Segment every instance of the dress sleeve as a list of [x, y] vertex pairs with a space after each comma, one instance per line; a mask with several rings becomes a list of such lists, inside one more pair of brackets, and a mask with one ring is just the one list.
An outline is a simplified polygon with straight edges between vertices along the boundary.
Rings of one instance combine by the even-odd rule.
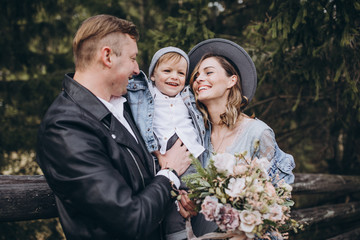
[[257, 157], [260, 158], [264, 158], [268, 159], [270, 163], [269, 174], [273, 179], [273, 183], [276, 184], [279, 180], [284, 179], [286, 183], [291, 184], [294, 182], [294, 175], [292, 171], [295, 167], [295, 164], [293, 156], [282, 151], [279, 147], [275, 139], [274, 132], [270, 129], [265, 129], [262, 133], [260, 137], [260, 143], [258, 152]]
[[276, 145], [275, 138], [273, 133], [274, 132], [269, 129], [265, 129], [261, 135], [259, 145], [260, 143], [259, 147], [258, 158], [264, 158], [268, 159], [269, 163], [274, 158], [275, 152], [275, 147]]

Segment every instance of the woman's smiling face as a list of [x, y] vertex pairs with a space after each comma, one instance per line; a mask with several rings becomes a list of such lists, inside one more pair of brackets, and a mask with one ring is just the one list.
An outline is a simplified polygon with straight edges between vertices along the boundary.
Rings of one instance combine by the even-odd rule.
[[193, 89], [196, 95], [198, 100], [205, 104], [208, 101], [212, 100], [227, 99], [229, 92], [228, 90], [236, 83], [236, 75], [228, 76], [225, 70], [221, 65], [218, 60], [214, 57], [210, 57], [203, 60], [199, 66], [199, 68], [194, 80]]

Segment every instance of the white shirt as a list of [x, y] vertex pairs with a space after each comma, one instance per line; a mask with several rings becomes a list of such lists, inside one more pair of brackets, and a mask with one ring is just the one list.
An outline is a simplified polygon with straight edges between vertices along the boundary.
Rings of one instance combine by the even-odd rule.
[[176, 133], [181, 140], [190, 152], [197, 158], [205, 149], [199, 142], [197, 131], [195, 128], [188, 110], [183, 101], [183, 100], [179, 94], [174, 97], [169, 97], [163, 94], [155, 87], [154, 87], [151, 92], [154, 93], [154, 117], [153, 121], [154, 133], [158, 138], [160, 146], [160, 153], [163, 154], [166, 152], [167, 143], [170, 138]]
[[123, 114], [124, 109], [124, 105], [123, 104], [127, 101], [126, 98], [122, 97], [112, 97], [109, 102], [105, 100], [98, 97], [99, 99], [108, 109], [124, 126], [132, 135], [137, 142], [139, 142], [138, 141], [134, 133], [129, 124], [125, 118]]
[[[109, 103], [105, 100], [98, 97], [98, 98], [108, 109], [124, 126], [132, 135], [135, 139], [138, 142], [136, 137], [134, 133], [126, 119], [124, 118], [123, 113], [124, 108], [123, 104], [127, 101], [126, 98], [122, 97], [112, 97]], [[180, 181], [179, 179], [174, 173], [167, 169], [164, 169], [159, 171], [156, 175], [162, 175], [166, 177], [175, 184], [175, 185], [178, 189], [180, 185]]]

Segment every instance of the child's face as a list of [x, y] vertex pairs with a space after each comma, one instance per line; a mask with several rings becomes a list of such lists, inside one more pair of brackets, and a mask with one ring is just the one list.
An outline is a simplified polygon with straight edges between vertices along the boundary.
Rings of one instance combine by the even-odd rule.
[[177, 62], [173, 60], [161, 62], [158, 66], [154, 71], [152, 77], [151, 75], [151, 80], [155, 82], [155, 85], [160, 92], [170, 97], [174, 97], [184, 88], [186, 79], [187, 67], [187, 62], [185, 58], [181, 57], [180, 61]]

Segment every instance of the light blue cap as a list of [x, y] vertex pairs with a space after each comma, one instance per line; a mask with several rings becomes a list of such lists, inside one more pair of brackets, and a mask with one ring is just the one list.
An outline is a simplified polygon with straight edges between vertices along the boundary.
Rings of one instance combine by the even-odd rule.
[[177, 53], [181, 55], [186, 59], [187, 63], [187, 76], [189, 73], [189, 64], [190, 62], [187, 54], [182, 50], [179, 48], [170, 46], [168, 47], [162, 48], [157, 51], [154, 55], [151, 61], [149, 68], [149, 78], [150, 78], [154, 70], [156, 64], [160, 57], [167, 53], [172, 52], [173, 52]]

